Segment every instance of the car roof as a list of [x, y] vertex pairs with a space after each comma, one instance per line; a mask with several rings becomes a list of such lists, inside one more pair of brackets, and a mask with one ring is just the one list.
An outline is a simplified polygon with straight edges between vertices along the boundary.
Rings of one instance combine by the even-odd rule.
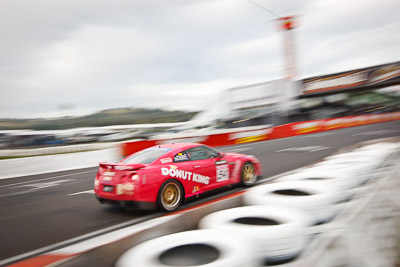
[[180, 149], [184, 150], [187, 149], [198, 146], [202, 146], [202, 144], [194, 143], [167, 143], [169, 144], [165, 144], [159, 145], [159, 147], [164, 148], [168, 148], [173, 150]]

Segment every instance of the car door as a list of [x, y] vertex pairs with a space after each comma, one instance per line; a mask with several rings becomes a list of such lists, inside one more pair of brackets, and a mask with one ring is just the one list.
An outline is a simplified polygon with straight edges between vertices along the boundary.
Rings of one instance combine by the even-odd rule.
[[222, 160], [218, 157], [218, 152], [209, 148], [205, 146], [198, 146], [185, 150], [190, 157], [193, 168], [193, 180], [201, 183], [201, 187], [204, 191], [214, 189], [223, 186], [227, 184], [229, 180], [229, 172], [228, 165], [226, 161]]
[[[168, 173], [169, 177], [180, 181], [184, 188], [185, 193], [186, 197], [188, 197], [194, 194], [199, 193], [203, 190], [198, 184], [198, 183], [192, 180], [194, 171], [190, 159], [189, 155], [185, 151], [181, 151], [174, 154], [172, 158], [172, 162], [167, 165], [169, 166]], [[164, 172], [167, 173], [167, 169], [164, 169]]]

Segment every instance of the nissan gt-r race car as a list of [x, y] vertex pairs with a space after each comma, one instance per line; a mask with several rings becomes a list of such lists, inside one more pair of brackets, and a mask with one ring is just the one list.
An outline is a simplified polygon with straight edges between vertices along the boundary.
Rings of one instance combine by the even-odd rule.
[[176, 143], [153, 146], [135, 153], [116, 163], [99, 163], [99, 167], [94, 184], [94, 189], [96, 196], [100, 203], [116, 204], [127, 207], [143, 209], [153, 209], [158, 208], [168, 211], [176, 210], [184, 200], [197, 196], [205, 192], [229, 186], [235, 184], [241, 184], [246, 186], [254, 184], [261, 173], [260, 163], [254, 156], [235, 153], [221, 153], [205, 145], [190, 143]]

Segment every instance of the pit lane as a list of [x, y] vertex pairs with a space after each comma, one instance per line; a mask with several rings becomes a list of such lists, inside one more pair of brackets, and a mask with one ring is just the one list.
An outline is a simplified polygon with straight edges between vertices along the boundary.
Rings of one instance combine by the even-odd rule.
[[[0, 226], [2, 234], [2, 242], [0, 252], [0, 261], [47, 246], [51, 246], [58, 243], [60, 247], [66, 244], [65, 240], [70, 240], [69, 243], [78, 241], [91, 235], [113, 230], [124, 225], [138, 223], [162, 215], [162, 212], [126, 211], [122, 208], [99, 205], [91, 192], [93, 181], [97, 168], [87, 168], [78, 170], [30, 176], [12, 179], [0, 180], [0, 199], [2, 204], [0, 208], [1, 215]], [[251, 143], [230, 147], [219, 147], [220, 151], [229, 151], [255, 155], [261, 161], [263, 168], [263, 176], [266, 178], [295, 169], [319, 160], [343, 147], [360, 142], [378, 138], [400, 136], [400, 121], [390, 122], [357, 127], [255, 143]], [[214, 198], [234, 192], [240, 189], [233, 189], [214, 196], [200, 199], [184, 205], [182, 209], [197, 205]]]

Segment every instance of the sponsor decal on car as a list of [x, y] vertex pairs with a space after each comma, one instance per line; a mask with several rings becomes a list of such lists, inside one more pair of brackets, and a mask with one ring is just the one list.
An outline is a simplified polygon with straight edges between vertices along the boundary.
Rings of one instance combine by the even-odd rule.
[[126, 183], [128, 184], [117, 184], [116, 189], [116, 194], [119, 195], [125, 194], [128, 195], [132, 195], [135, 187], [135, 185], [130, 183]]
[[208, 185], [210, 180], [210, 177], [199, 174], [193, 172], [183, 170], [179, 170], [177, 166], [173, 165], [170, 165], [170, 168], [161, 168], [161, 174], [164, 176], [169, 176], [173, 178], [179, 178], [183, 180], [186, 180], [199, 183]]
[[198, 185], [197, 185], [193, 187], [192, 193], [195, 193], [199, 191], [200, 189]]
[[166, 157], [168, 158], [164, 158], [160, 159], [161, 163], [164, 163], [162, 164], [167, 163], [171, 163], [172, 161], [171, 157]]
[[177, 162], [184, 161], [188, 161], [189, 159], [188, 155], [187, 154], [179, 153], [176, 156], [175, 154], [174, 161]]
[[224, 164], [226, 165], [217, 165], [216, 168], [216, 180], [217, 182], [221, 182], [229, 179], [229, 168], [228, 164]]
[[227, 164], [227, 161], [225, 160], [218, 160], [220, 161], [216, 161], [215, 164], [216, 165], [222, 165]]

